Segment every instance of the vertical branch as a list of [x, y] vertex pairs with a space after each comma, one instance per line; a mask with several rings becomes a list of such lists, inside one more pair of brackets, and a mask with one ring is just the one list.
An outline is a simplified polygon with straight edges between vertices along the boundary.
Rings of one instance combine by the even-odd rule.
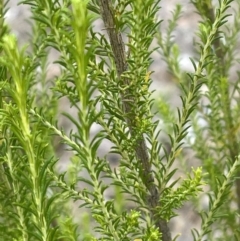
[[[160, 217], [156, 217], [154, 210], [159, 204], [160, 199], [160, 195], [158, 190], [154, 182], [154, 177], [151, 171], [151, 164], [149, 158], [147, 147], [143, 136], [136, 142], [135, 150], [136, 156], [140, 162], [142, 167], [143, 179], [145, 185], [149, 193], [149, 196], [146, 201], [150, 209], [151, 214], [153, 219], [156, 226], [162, 234], [162, 241], [171, 241], [171, 235], [166, 220], [161, 219]], [[127, 64], [125, 51], [125, 47], [121, 33], [117, 29], [115, 24], [114, 17], [113, 7], [110, 0], [100, 0], [100, 9], [101, 13], [106, 29], [108, 33], [114, 57], [117, 73], [119, 79], [123, 78], [123, 84], [128, 87], [130, 79], [121, 76], [128, 69]], [[136, 126], [136, 123], [133, 121], [137, 118], [132, 110], [132, 105], [135, 101], [134, 96], [130, 95], [129, 90], [125, 90], [121, 95], [123, 106], [123, 110], [126, 116], [126, 120], [132, 136], [133, 134], [133, 130]]]
[[[218, 61], [220, 62], [221, 66], [221, 73], [224, 73], [225, 69], [224, 60], [224, 56], [223, 45], [221, 44], [220, 37], [221, 37], [219, 33], [219, 32], [216, 34], [217, 36], [213, 43], [214, 48], [216, 52], [216, 56], [218, 57]], [[211, 2], [210, 0], [208, 4], [205, 3], [203, 6], [206, 12], [206, 15], [209, 19], [212, 25], [214, 25], [213, 24], [215, 20], [216, 16], [214, 12], [214, 8]]]
[[[216, 37], [212, 44], [214, 48], [216, 55], [217, 59], [217, 63], [219, 67], [218, 69], [221, 80], [225, 82], [221, 87], [222, 93], [222, 99], [224, 115], [224, 119], [226, 126], [227, 137], [226, 142], [227, 140], [227, 146], [232, 163], [234, 163], [239, 152], [239, 146], [236, 134], [234, 131], [236, 129], [236, 125], [234, 123], [234, 119], [232, 115], [231, 103], [229, 91], [229, 85], [226, 81], [227, 71], [226, 64], [224, 47], [220, 40], [221, 36], [219, 32], [217, 32]], [[216, 20], [216, 16], [214, 8], [211, 0], [206, 0], [204, 1], [199, 1], [193, 2], [201, 15], [206, 17], [210, 22], [212, 26]], [[240, 179], [236, 179], [235, 183], [236, 187], [237, 201], [238, 208], [240, 211]], [[237, 176], [240, 176], [240, 171], [239, 171]]]
[[[236, 158], [239, 153], [239, 147], [236, 135], [233, 130], [235, 129], [235, 126], [233, 120], [231, 107], [231, 103], [229, 91], [229, 86], [226, 82], [223, 87], [224, 87], [223, 92], [224, 90], [223, 97], [225, 117], [225, 118], [227, 133], [228, 146], [230, 157], [233, 163], [235, 162]], [[225, 61], [224, 56], [225, 58], [224, 47], [220, 40], [220, 35], [221, 34], [217, 33], [217, 37], [213, 44], [220, 67], [220, 72], [222, 80], [222, 81], [226, 81], [225, 80], [224, 76], [227, 76], [225, 65]], [[216, 17], [214, 11], [212, 4], [209, 4], [211, 5], [207, 7], [207, 16], [210, 20], [213, 25], [214, 22]], [[237, 178], [235, 182], [236, 186], [237, 202], [238, 208], [240, 211], [240, 180], [238, 179]], [[238, 176], [240, 176], [240, 172], [239, 171]]]

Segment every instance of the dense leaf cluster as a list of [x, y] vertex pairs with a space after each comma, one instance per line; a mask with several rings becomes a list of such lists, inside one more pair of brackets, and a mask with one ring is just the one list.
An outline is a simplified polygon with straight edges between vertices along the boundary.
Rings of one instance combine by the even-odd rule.
[[[32, 35], [27, 47], [21, 48], [5, 23], [6, 3], [2, 0], [0, 4], [0, 225], [0, 236], [3, 240], [32, 241], [75, 240], [154, 241], [161, 240], [166, 241], [177, 240], [178, 236], [172, 238], [169, 222], [188, 201], [194, 204], [201, 220], [201, 227], [191, 229], [194, 241], [208, 240], [239, 240], [240, 181], [239, 116], [239, 73], [233, 81], [231, 71], [239, 63], [235, 53], [238, 46], [240, 3], [236, 1], [239, 9], [233, 12], [231, 0], [214, 1], [206, 0], [193, 0], [192, 4], [201, 17], [196, 35], [195, 48], [197, 53], [190, 58], [194, 71], [188, 74], [182, 70], [179, 59], [180, 50], [173, 37], [179, 18], [184, 14], [180, 5], [176, 6], [165, 33], [161, 28], [161, 22], [157, 18], [161, 0], [22, 0], [21, 4], [30, 5], [32, 15]], [[150, 66], [153, 52], [159, 52], [166, 63], [176, 85], [180, 91], [181, 106], [175, 111], [163, 97], [154, 100], [150, 86], [152, 82]], [[59, 127], [57, 103], [60, 98], [68, 98], [70, 108], [74, 108], [76, 116], [72, 116], [68, 110], [62, 114], [71, 122], [73, 129], [68, 133]], [[58, 159], [55, 143], [57, 137], [72, 154], [69, 166], [65, 172], [57, 170]], [[62, 72], [51, 80], [47, 78], [49, 49], [54, 49], [60, 54], [55, 63]], [[108, 154], [113, 153], [119, 156], [118, 166], [113, 167], [106, 157], [99, 156], [99, 147], [106, 140], [112, 144]], [[188, 147], [199, 160], [199, 167], [191, 169], [187, 164], [188, 157], [185, 152]], [[167, 134], [170, 148], [163, 144], [159, 124]], [[79, 218], [70, 213], [74, 201], [79, 204]], [[104, 29], [97, 31], [93, 24], [99, 19], [103, 19]], [[202, 197], [207, 195], [208, 203], [207, 209], [202, 211]], [[235, 14], [233, 23], [227, 23], [231, 11]], [[105, 193], [113, 189], [114, 198], [110, 200]], [[94, 135], [91, 129], [96, 125], [101, 129]], [[156, 38], [157, 46], [152, 47]], [[178, 177], [184, 171], [184, 177]]]

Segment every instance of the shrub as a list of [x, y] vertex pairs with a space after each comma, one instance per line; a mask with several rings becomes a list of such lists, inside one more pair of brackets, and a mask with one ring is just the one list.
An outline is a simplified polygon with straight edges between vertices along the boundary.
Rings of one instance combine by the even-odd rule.
[[[177, 5], [168, 24], [167, 31], [163, 30], [157, 16], [161, 4], [160, 0], [91, 0], [24, 0], [20, 3], [31, 6], [32, 22], [32, 33], [27, 47], [19, 47], [16, 38], [5, 23], [6, 3], [1, 0], [0, 57], [1, 102], [0, 117], [1, 137], [0, 174], [0, 233], [2, 240], [42, 240], [104, 240], [125, 241], [129, 240], [166, 241], [177, 240], [179, 235], [172, 237], [169, 223], [189, 201], [201, 218], [200, 228], [192, 228], [193, 240], [240, 240], [239, 227], [240, 189], [239, 128], [240, 124], [239, 111], [239, 73], [233, 78], [232, 72], [239, 66], [236, 52], [238, 45], [240, 6], [238, 1], [220, 0], [216, 5], [209, 0], [191, 0], [200, 17], [194, 45], [196, 53], [190, 58], [194, 71], [185, 72], [180, 64], [180, 49], [172, 36], [182, 13], [181, 5]], [[181, 105], [175, 109], [164, 96], [154, 94], [151, 88], [152, 78], [150, 66], [153, 61], [152, 53], [160, 52], [180, 93]], [[58, 101], [62, 98], [69, 99], [69, 108], [63, 115], [69, 119], [73, 127], [69, 133], [58, 125]], [[65, 171], [59, 170], [56, 146], [57, 137], [71, 153], [70, 163]], [[62, 72], [51, 80], [47, 79], [49, 49], [56, 49], [60, 55], [56, 62]], [[104, 157], [99, 154], [99, 147], [107, 141], [112, 144]], [[109, 153], [115, 153], [120, 158], [116, 167], [108, 161]], [[73, 200], [85, 214], [78, 218], [79, 212], [75, 215], [71, 212]], [[94, 23], [99, 18], [103, 19], [104, 29], [99, 31], [94, 28]], [[198, 164], [193, 168], [186, 150], [190, 150]], [[112, 199], [105, 195], [110, 189], [114, 191]], [[207, 207], [203, 208], [203, 196], [207, 201]], [[92, 130], [95, 126], [99, 129], [95, 134]], [[75, 117], [70, 113], [71, 108], [75, 113]], [[163, 137], [160, 130], [168, 135]], [[233, 21], [227, 22], [232, 15]]]

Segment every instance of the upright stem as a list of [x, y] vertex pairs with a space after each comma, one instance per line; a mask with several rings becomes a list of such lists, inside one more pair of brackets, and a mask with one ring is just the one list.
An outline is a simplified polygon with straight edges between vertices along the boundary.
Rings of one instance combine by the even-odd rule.
[[[149, 158], [147, 147], [143, 136], [136, 142], [135, 150], [136, 156], [140, 162], [142, 167], [142, 171], [144, 179], [144, 183], [149, 193], [149, 196], [146, 200], [148, 207], [149, 205], [150, 212], [156, 226], [162, 234], [162, 241], [172, 241], [170, 231], [167, 224], [167, 221], [157, 217], [154, 211], [160, 202], [160, 195], [157, 187], [154, 182], [154, 178], [151, 171], [151, 164]], [[126, 59], [125, 46], [122, 37], [121, 33], [117, 29], [114, 20], [114, 16], [113, 7], [110, 0], [99, 0], [101, 13], [106, 29], [108, 33], [113, 53], [118, 76], [119, 79], [123, 78], [122, 75], [128, 68]], [[136, 102], [133, 95], [129, 98], [130, 95], [128, 90], [124, 91], [121, 96], [123, 105], [123, 110], [126, 115], [126, 119], [131, 135], [133, 135], [133, 131], [136, 126], [134, 113], [132, 110], [132, 104]], [[129, 86], [129, 79], [124, 77], [123, 81], [125, 86]]]
[[[239, 155], [239, 147], [236, 135], [233, 131], [235, 128], [233, 121], [231, 110], [231, 104], [230, 97], [228, 89], [225, 89], [226, 93], [223, 93], [226, 95], [223, 101], [224, 101], [225, 108], [224, 113], [225, 111], [225, 120], [227, 128], [226, 127], [227, 131], [228, 147], [230, 156], [232, 162], [235, 162], [237, 155]], [[223, 47], [221, 42], [220, 39], [219, 33], [217, 33], [217, 37], [215, 41], [213, 43], [214, 48], [216, 52], [216, 55], [218, 59], [220, 67], [219, 69], [222, 76], [221, 77], [227, 76], [227, 74], [225, 68], [225, 64]], [[210, 20], [213, 25], [214, 22], [216, 17], [214, 11], [212, 4], [210, 4], [207, 8], [207, 16]], [[235, 183], [236, 187], [237, 201], [239, 212], [240, 210], [240, 179], [236, 179]], [[239, 171], [237, 176], [240, 176], [240, 171]]]

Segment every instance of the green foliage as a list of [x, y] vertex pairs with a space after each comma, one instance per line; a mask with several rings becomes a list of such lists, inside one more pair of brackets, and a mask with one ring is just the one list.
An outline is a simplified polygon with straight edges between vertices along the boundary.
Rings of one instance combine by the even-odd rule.
[[[239, 240], [240, 183], [239, 114], [239, 74], [232, 80], [232, 71], [238, 67], [239, 61], [236, 56], [239, 29], [240, 3], [236, 1], [238, 9], [233, 11], [233, 0], [211, 1], [191, 1], [201, 18], [196, 32], [195, 55], [190, 58], [194, 70], [187, 74], [180, 65], [181, 50], [172, 37], [179, 21], [184, 12], [180, 4], [175, 7], [165, 33], [161, 28], [161, 22], [156, 19], [161, 5], [161, 0], [55, 0], [24, 0], [20, 3], [31, 6], [32, 22], [31, 38], [25, 47], [19, 47], [16, 37], [10, 33], [9, 28], [5, 22], [6, 2], [0, 0], [0, 188], [0, 237], [5, 240], [29, 241], [33, 240], [48, 241], [108, 240], [121, 241], [166, 241], [177, 240], [179, 235], [172, 238], [169, 222], [176, 217], [187, 202], [193, 205], [201, 220], [201, 228], [191, 227], [193, 240]], [[150, 89], [152, 83], [150, 66], [153, 61], [152, 53], [159, 53], [167, 65], [175, 86], [180, 90], [181, 106], [176, 109], [171, 106], [165, 96], [160, 96], [155, 100]], [[69, 106], [62, 115], [70, 121], [72, 129], [69, 133], [58, 125], [58, 101], [62, 98], [68, 99]], [[58, 170], [60, 163], [55, 142], [59, 138], [71, 155], [68, 167], [63, 171]], [[54, 63], [62, 70], [58, 76], [48, 80], [49, 52], [53, 48], [59, 53], [59, 57]], [[191, 150], [198, 161], [198, 167], [193, 168], [188, 163], [189, 158], [185, 149]], [[106, 157], [111, 153], [117, 154], [119, 158], [118, 165], [113, 167]], [[104, 157], [99, 154], [100, 145], [104, 145], [106, 140], [112, 144]], [[105, 28], [97, 31], [93, 23], [102, 18]], [[162, 130], [168, 135], [168, 149], [159, 130], [160, 122]], [[234, 23], [228, 23], [230, 12], [234, 13]], [[203, 208], [202, 197], [207, 197], [207, 208]], [[93, 135], [92, 128], [99, 126], [99, 131]], [[72, 207], [77, 205], [79, 211], [72, 213]], [[106, 192], [112, 192], [113, 198], [109, 198]], [[75, 117], [71, 115], [70, 108], [74, 109]]]

